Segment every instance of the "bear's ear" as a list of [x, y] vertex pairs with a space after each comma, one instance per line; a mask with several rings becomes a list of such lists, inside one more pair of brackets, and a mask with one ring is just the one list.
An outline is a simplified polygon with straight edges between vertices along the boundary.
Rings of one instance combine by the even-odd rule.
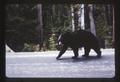
[[72, 32], [72, 30], [68, 29], [67, 32]]
[[67, 32], [66, 31], [62, 31], [61, 34], [62, 35], [66, 34]]

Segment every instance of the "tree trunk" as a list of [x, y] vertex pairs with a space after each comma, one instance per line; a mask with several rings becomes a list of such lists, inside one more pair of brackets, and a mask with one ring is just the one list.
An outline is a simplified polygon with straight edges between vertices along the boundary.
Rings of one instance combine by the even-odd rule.
[[96, 36], [96, 32], [94, 20], [93, 15], [93, 5], [89, 5], [89, 12], [90, 24], [90, 29], [92, 33]]
[[42, 13], [42, 5], [40, 4], [37, 5], [38, 17], [38, 24], [37, 29], [39, 42], [40, 50], [41, 50], [43, 43], [43, 26]]
[[85, 24], [84, 20], [85, 20], [84, 8], [84, 4], [82, 4], [81, 9], [81, 29], [85, 29]]
[[89, 9], [88, 4], [84, 4], [84, 25], [85, 23], [84, 27], [85, 25], [85, 30], [89, 30], [90, 28], [90, 24], [89, 13]]
[[78, 13], [79, 9], [79, 5], [75, 5], [73, 11], [74, 9], [74, 20], [75, 30], [79, 29], [78, 28], [78, 23], [79, 17]]
[[74, 9], [72, 4], [71, 6], [71, 17], [72, 23], [71, 21], [72, 25], [71, 23], [73, 33], [75, 31], [74, 18]]
[[107, 25], [108, 25], [112, 26], [113, 22], [112, 23], [113, 18], [112, 15], [114, 14], [110, 12], [113, 10], [111, 5], [106, 5], [105, 8], [105, 12], [107, 21]]
[[114, 14], [115, 16], [114, 10], [114, 6], [112, 6], [113, 10], [113, 28], [112, 41], [112, 45], [114, 49], [115, 39], [115, 21]]

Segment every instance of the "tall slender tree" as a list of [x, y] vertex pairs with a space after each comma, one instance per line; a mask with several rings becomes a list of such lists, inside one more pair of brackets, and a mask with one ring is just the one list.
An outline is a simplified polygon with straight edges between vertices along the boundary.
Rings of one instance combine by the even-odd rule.
[[90, 30], [96, 37], [96, 32], [94, 20], [93, 13], [93, 5], [91, 4], [89, 4], [89, 13], [90, 25]]
[[43, 26], [42, 13], [42, 4], [38, 4], [37, 6], [38, 16], [38, 24], [37, 29], [39, 42], [40, 49], [40, 51], [43, 45]]
[[81, 24], [80, 25], [81, 29], [85, 29], [85, 24], [84, 19], [85, 21], [84, 9], [84, 4], [81, 4], [80, 12], [81, 12], [80, 18], [80, 22]]
[[72, 23], [71, 21], [72, 25], [71, 23], [72, 29], [72, 31], [75, 31], [74, 18], [74, 9], [72, 4], [71, 6], [71, 17]]
[[88, 4], [84, 4], [84, 18], [85, 30], [90, 30], [90, 24], [89, 13], [89, 9]]
[[115, 45], [115, 21], [114, 14], [115, 16], [114, 10], [114, 6], [112, 6], [113, 10], [113, 28], [112, 41], [112, 47], [116, 46]]

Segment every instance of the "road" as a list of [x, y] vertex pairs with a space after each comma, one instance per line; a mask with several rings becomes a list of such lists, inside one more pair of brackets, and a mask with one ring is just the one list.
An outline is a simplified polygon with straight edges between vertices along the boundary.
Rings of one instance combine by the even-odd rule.
[[58, 55], [59, 51], [55, 51], [37, 52], [16, 52], [18, 53], [11, 52], [13, 53], [7, 52], [6, 55], [6, 77], [13, 78], [33, 78], [111, 78], [115, 76], [115, 54], [114, 49], [102, 49], [102, 57], [97, 59], [96, 54], [93, 50], [91, 50], [90, 55], [90, 57], [86, 59], [81, 56], [82, 55], [84, 51], [83, 50], [79, 50], [79, 58], [77, 59], [72, 59], [73, 53], [72, 51], [66, 51], [66, 52], [61, 58], [61, 60], [56, 60], [56, 56]]

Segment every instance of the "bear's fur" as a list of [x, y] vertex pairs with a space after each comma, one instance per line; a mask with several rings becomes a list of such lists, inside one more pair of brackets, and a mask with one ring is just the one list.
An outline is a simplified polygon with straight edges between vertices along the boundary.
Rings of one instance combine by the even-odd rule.
[[83, 30], [79, 30], [74, 32], [69, 32], [63, 33], [63, 34], [59, 36], [58, 43], [59, 47], [60, 45], [61, 47], [59, 54], [56, 59], [58, 59], [64, 54], [68, 47], [72, 48], [73, 52], [74, 52], [74, 56], [71, 58], [77, 58], [79, 54], [78, 53], [79, 48], [84, 47], [85, 52], [86, 53], [82, 56], [87, 57], [89, 56], [90, 49], [92, 49], [97, 53], [97, 57], [101, 57], [100, 44], [98, 38], [95, 36], [90, 32]]

